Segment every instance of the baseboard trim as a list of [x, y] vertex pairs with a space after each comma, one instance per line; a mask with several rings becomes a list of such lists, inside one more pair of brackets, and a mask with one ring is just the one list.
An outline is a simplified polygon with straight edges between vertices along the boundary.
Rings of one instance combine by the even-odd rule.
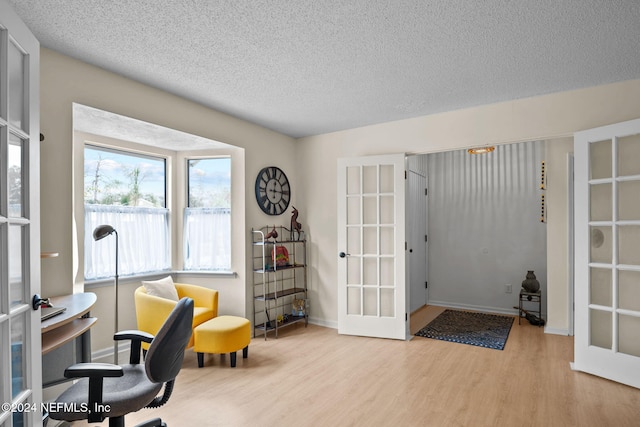
[[547, 334], [552, 334], [556, 335], [569, 336], [569, 332], [568, 329], [562, 328], [554, 328], [546, 327], [545, 325], [544, 332]]
[[510, 315], [517, 316], [519, 310], [513, 309], [507, 309], [495, 307], [480, 306], [446, 302], [442, 301], [434, 301], [430, 300], [427, 305], [437, 306], [442, 307], [475, 311], [488, 313], [492, 313]]
[[337, 321], [329, 321], [322, 319], [313, 317], [309, 317], [309, 323], [315, 325], [334, 329], [338, 329], [338, 326]]

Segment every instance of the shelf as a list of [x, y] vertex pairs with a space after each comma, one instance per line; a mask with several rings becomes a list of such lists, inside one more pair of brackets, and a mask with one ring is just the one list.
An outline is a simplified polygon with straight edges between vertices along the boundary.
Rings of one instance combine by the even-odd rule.
[[276, 269], [271, 268], [263, 269], [255, 269], [254, 272], [262, 274], [267, 273], [274, 273], [278, 271], [288, 270], [290, 269], [303, 268], [307, 266], [303, 264], [295, 264], [293, 265], [287, 265], [274, 268]]
[[275, 245], [296, 244], [300, 244], [305, 243], [305, 240], [279, 240], [277, 241], [253, 242], [254, 247], [255, 246], [262, 246]]
[[256, 295], [254, 298], [257, 300], [262, 301], [269, 300], [273, 300], [300, 293], [304, 293], [306, 290], [302, 288], [293, 287], [293, 288], [285, 289], [279, 292], [268, 293], [265, 295]]
[[[306, 309], [308, 298], [307, 279], [307, 236], [303, 233], [291, 232], [287, 227], [271, 225], [256, 229], [252, 229], [252, 245], [250, 249], [252, 256], [254, 337], [258, 331], [262, 331], [265, 341], [269, 332], [273, 331], [276, 339], [280, 328], [303, 321], [306, 327], [308, 323], [308, 310], [304, 316], [291, 316], [293, 300], [298, 299], [305, 301], [304, 308]], [[288, 319], [280, 324], [276, 323], [278, 317]]]
[[[277, 328], [280, 328], [306, 320], [306, 316], [295, 316], [289, 315], [289, 320], [285, 321], [284, 321], [278, 325]], [[276, 326], [269, 326], [265, 327], [265, 323], [261, 323], [263, 324], [256, 325], [255, 328], [256, 329], [264, 331], [268, 331], [275, 330]], [[271, 321], [274, 322], [276, 321]]]
[[[283, 226], [273, 226], [269, 225], [258, 229], [252, 229], [253, 236], [252, 243], [255, 246], [260, 246], [278, 244], [285, 244], [304, 243], [306, 240], [306, 235], [304, 231], [299, 232], [295, 231], [292, 232], [290, 228]], [[270, 236], [274, 229], [278, 234], [275, 236]]]
[[66, 324], [62, 327], [57, 328], [42, 334], [42, 355], [46, 354], [60, 347], [66, 343], [79, 336], [91, 328], [97, 319], [92, 317], [86, 318], [77, 318]]
[[293, 244], [298, 243], [300, 244], [305, 243], [305, 240], [278, 240], [274, 241], [263, 241], [253, 242], [253, 245], [258, 246], [276, 245], [289, 244]]

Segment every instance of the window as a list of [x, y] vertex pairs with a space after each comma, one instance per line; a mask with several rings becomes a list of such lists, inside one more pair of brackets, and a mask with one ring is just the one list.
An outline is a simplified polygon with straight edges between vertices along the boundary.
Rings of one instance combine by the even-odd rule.
[[113, 276], [115, 272], [115, 239], [108, 238], [98, 242], [93, 242], [93, 231], [98, 225], [109, 224], [118, 232], [119, 246], [119, 274], [127, 276], [170, 269], [169, 211], [166, 207], [166, 162], [164, 158], [143, 155], [85, 144], [84, 160], [85, 256], [85, 280], [93, 280]]
[[188, 199], [184, 217], [184, 270], [231, 271], [231, 199], [231, 160], [228, 156], [216, 158], [188, 159], [187, 164], [188, 175], [187, 179], [188, 191]]

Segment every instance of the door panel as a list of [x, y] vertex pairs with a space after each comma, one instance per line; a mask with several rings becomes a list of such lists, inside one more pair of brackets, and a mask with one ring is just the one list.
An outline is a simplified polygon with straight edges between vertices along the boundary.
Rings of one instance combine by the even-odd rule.
[[[40, 315], [30, 307], [32, 296], [40, 291], [39, 143], [39, 43], [4, 0], [0, 0], [0, 224], [0, 359], [1, 363], [0, 388], [0, 401], [16, 405], [28, 403], [40, 407], [42, 400]], [[13, 413], [4, 408], [0, 412], [0, 426], [38, 426], [42, 424], [41, 414], [36, 412]]]
[[410, 301], [409, 305], [411, 314], [412, 313], [427, 304], [427, 244], [426, 240], [427, 230], [427, 204], [425, 190], [427, 187], [427, 177], [421, 173], [409, 169], [408, 174], [408, 193], [409, 199], [407, 203], [409, 211], [408, 214], [408, 228], [409, 232], [407, 237], [409, 250], [408, 259], [408, 277], [410, 290]]
[[344, 334], [402, 339], [406, 339], [405, 262], [404, 244], [405, 228], [404, 206], [405, 196], [404, 155], [390, 155], [342, 159], [338, 160], [338, 246], [341, 253], [338, 262], [338, 332]]
[[575, 368], [592, 374], [640, 388], [640, 257], [638, 249], [640, 245], [640, 170], [637, 159], [640, 152], [640, 119], [576, 133], [574, 145], [575, 157], [575, 301], [576, 305], [575, 346]]

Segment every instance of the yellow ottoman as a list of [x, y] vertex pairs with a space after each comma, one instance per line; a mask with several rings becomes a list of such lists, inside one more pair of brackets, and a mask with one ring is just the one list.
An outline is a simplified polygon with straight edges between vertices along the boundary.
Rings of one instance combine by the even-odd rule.
[[243, 349], [243, 358], [248, 358], [248, 348], [251, 338], [251, 332], [250, 323], [247, 319], [235, 316], [223, 315], [209, 320], [197, 326], [194, 330], [194, 346], [193, 350], [197, 352], [198, 360], [198, 366], [203, 368], [204, 360], [204, 353], [223, 354], [230, 353], [231, 367], [236, 367], [236, 352]]

